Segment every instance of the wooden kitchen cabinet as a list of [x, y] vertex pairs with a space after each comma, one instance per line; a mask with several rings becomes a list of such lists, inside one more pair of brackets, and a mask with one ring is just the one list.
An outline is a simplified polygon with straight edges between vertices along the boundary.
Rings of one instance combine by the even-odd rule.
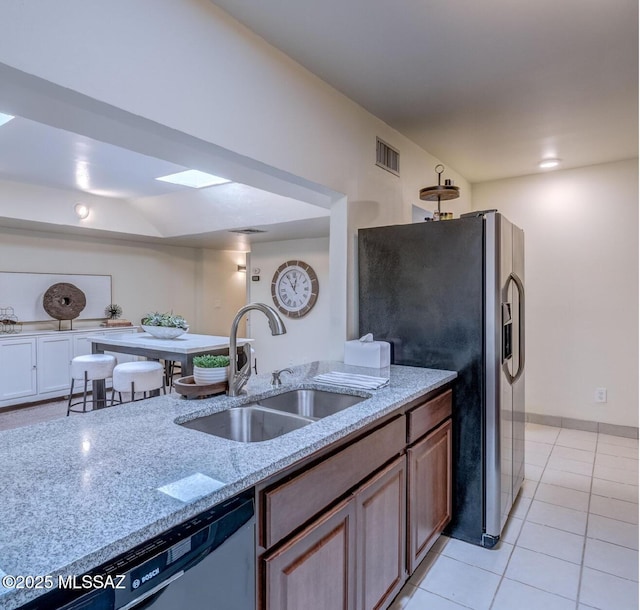
[[379, 468], [404, 451], [406, 443], [406, 426], [404, 417], [398, 417], [316, 464], [306, 467], [288, 480], [266, 489], [262, 496], [265, 515], [262, 542], [265, 548], [270, 548], [363, 481]]
[[260, 574], [260, 610], [376, 610], [388, 607], [451, 518], [451, 394], [446, 388], [442, 393], [418, 399], [386, 422], [326, 453], [323, 457], [314, 457], [258, 489], [258, 500], [260, 508], [258, 538]]
[[310, 610], [345, 609], [371, 610], [384, 607], [399, 591], [405, 581], [405, 483], [406, 457], [402, 456], [371, 478], [339, 504], [264, 559], [266, 599], [265, 607], [270, 610], [301, 609]]
[[356, 504], [356, 582], [357, 586], [356, 605], [357, 610], [366, 610], [382, 608], [391, 601], [403, 586], [406, 576], [405, 554], [406, 476], [406, 457], [402, 456], [364, 485], [356, 492], [354, 500]]
[[452, 433], [451, 420], [448, 419], [423, 439], [416, 443], [407, 450], [408, 472], [408, 516], [407, 525], [409, 574], [413, 572], [451, 519], [452, 451]]
[[264, 560], [265, 578], [265, 607], [271, 610], [291, 610], [295, 609], [314, 610], [351, 610], [355, 603], [355, 504], [351, 499], [347, 499], [331, 510]]

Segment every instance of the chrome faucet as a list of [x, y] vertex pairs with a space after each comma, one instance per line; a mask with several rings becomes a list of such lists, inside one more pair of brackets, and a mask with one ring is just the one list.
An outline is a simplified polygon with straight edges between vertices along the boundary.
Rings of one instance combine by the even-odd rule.
[[229, 349], [230, 363], [229, 373], [228, 392], [228, 396], [238, 396], [249, 379], [251, 375], [251, 347], [247, 344], [242, 345], [246, 361], [240, 370], [238, 369], [237, 360], [237, 338], [238, 326], [243, 316], [248, 312], [252, 310], [260, 311], [266, 315], [272, 335], [281, 335], [286, 333], [286, 329], [282, 320], [276, 311], [271, 307], [262, 303], [251, 303], [241, 308], [237, 313], [231, 325]]
[[282, 373], [286, 372], [293, 375], [293, 370], [289, 368], [284, 368], [284, 369], [272, 371], [272, 375], [271, 386], [274, 387], [280, 387], [282, 384], [280, 377]]

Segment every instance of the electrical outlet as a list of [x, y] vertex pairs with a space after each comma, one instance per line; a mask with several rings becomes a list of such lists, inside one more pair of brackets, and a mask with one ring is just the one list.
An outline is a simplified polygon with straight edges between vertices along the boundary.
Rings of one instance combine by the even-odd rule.
[[598, 403], [606, 403], [607, 401], [607, 389], [603, 387], [600, 387], [595, 389], [595, 402]]

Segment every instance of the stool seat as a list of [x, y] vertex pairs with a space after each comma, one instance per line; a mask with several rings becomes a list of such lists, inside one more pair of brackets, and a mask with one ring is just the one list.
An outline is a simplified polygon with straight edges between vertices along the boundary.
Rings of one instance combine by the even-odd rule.
[[[87, 394], [89, 381], [100, 380], [105, 380], [112, 376], [116, 363], [116, 359], [113, 355], [103, 354], [89, 354], [76, 357], [72, 359], [70, 368], [71, 376], [71, 385], [68, 404], [67, 417], [72, 411], [85, 413], [87, 405]], [[71, 403], [74, 389], [75, 380], [79, 380], [84, 382], [83, 398], [82, 402]], [[82, 410], [71, 408], [82, 403]]]
[[116, 364], [116, 359], [113, 355], [103, 354], [90, 354], [76, 357], [72, 359], [71, 366], [71, 375], [73, 379], [83, 380], [86, 372], [88, 381], [110, 378]]
[[135, 392], [143, 392], [146, 396], [146, 392], [163, 389], [166, 391], [164, 383], [164, 367], [158, 361], [136, 361], [119, 364], [113, 369], [112, 397], [117, 391], [121, 397], [121, 392], [131, 392], [131, 398], [133, 401]]

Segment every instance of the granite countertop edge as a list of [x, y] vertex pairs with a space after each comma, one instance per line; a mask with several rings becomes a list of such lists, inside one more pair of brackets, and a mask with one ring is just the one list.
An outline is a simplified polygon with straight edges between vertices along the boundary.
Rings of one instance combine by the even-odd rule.
[[[270, 374], [253, 376], [248, 385], [248, 395], [233, 398], [221, 396], [200, 400], [187, 400], [173, 394], [61, 420], [0, 432], [0, 471], [0, 476], [20, 475], [21, 458], [24, 465], [23, 476], [32, 478], [39, 469], [38, 458], [65, 461], [60, 477], [53, 472], [42, 476], [42, 487], [36, 487], [30, 500], [20, 499], [21, 485], [16, 481], [5, 497], [10, 499], [0, 511], [0, 573], [29, 575], [46, 574], [54, 576], [80, 575], [184, 521], [247, 489], [335, 442], [382, 418], [422, 395], [448, 383], [456, 377], [456, 372], [399, 366], [378, 370], [355, 367], [330, 360], [292, 367], [294, 374], [283, 373], [283, 385], [275, 389], [270, 386]], [[291, 390], [311, 388], [363, 396], [365, 400], [350, 408], [273, 440], [247, 444], [230, 441], [185, 428], [176, 424]], [[59, 504], [46, 511], [61, 522], [60, 531], [52, 533], [64, 538], [65, 526], [70, 529], [75, 526], [73, 519], [65, 521], [65, 508], [72, 511], [77, 503], [94, 507], [94, 518], [110, 531], [95, 537], [90, 524], [82, 524], [86, 539], [79, 532], [76, 545], [67, 541], [48, 551], [55, 541], [43, 541], [43, 537], [52, 535], [38, 510], [46, 502]], [[170, 482], [195, 470], [225, 483], [223, 487], [189, 502], [182, 502], [158, 492], [159, 484]], [[140, 469], [140, 488], [130, 482], [138, 472], [129, 465], [130, 476], [122, 484], [121, 474], [127, 470], [122, 449], [118, 460], [118, 442], [127, 443], [136, 427], [142, 441], [131, 460], [156, 457], [165, 443], [180, 444], [170, 462], [156, 468]], [[373, 391], [325, 386], [313, 380], [316, 375], [330, 370], [391, 377], [389, 386]], [[46, 592], [42, 590], [7, 590], [0, 587], [0, 608], [11, 610]], [[77, 448], [66, 461], [59, 445], [96, 444], [93, 462]], [[108, 507], [110, 496], [131, 499], [131, 516], [125, 507]], [[40, 561], [23, 560], [19, 544], [40, 553]], [[37, 513], [27, 533], [22, 520], [29, 511]], [[24, 452], [33, 447], [34, 439], [39, 439], [38, 457]], [[96, 470], [96, 482], [89, 480], [86, 491], [79, 488]], [[13, 457], [13, 468], [7, 472], [6, 466], [8, 457]], [[22, 515], [10, 515], [22, 505]], [[52, 493], [47, 487], [56, 487], [60, 495]]]

